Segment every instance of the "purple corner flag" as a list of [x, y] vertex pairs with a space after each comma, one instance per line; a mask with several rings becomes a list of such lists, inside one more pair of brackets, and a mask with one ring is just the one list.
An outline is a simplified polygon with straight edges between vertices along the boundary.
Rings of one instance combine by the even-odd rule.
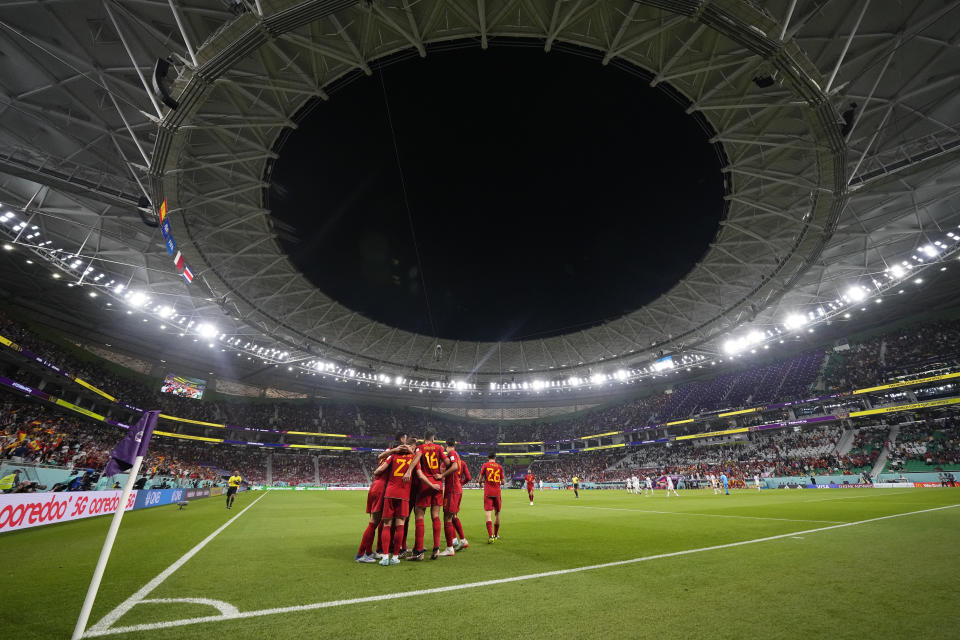
[[110, 453], [110, 459], [102, 475], [110, 476], [127, 471], [132, 468], [137, 456], [145, 455], [147, 450], [150, 438], [158, 421], [160, 410], [144, 411], [136, 426], [130, 427], [126, 435]]

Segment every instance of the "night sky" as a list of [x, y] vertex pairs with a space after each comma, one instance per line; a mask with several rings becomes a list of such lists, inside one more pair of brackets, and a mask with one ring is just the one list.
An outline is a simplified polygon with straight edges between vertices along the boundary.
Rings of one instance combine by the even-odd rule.
[[[666, 93], [625, 72], [569, 53], [529, 48], [491, 48], [484, 52], [478, 47], [401, 61], [347, 85], [307, 115], [283, 146], [273, 174], [270, 202], [275, 217], [296, 228], [297, 243], [284, 243], [295, 264], [327, 295], [368, 317], [405, 330], [467, 340], [509, 340], [557, 335], [631, 312], [668, 290], [702, 257], [717, 230], [723, 192], [719, 162], [703, 131]], [[419, 270], [387, 114], [381, 77], [389, 101], [423, 272]], [[428, 318], [423, 279], [436, 330]]]

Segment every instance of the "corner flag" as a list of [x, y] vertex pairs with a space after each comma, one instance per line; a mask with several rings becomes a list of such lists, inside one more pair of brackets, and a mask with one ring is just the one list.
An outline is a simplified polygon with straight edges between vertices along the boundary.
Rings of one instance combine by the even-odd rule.
[[136, 426], [130, 427], [126, 435], [110, 453], [110, 459], [102, 475], [110, 476], [130, 470], [138, 456], [145, 456], [151, 436], [156, 426], [160, 410], [144, 411]]

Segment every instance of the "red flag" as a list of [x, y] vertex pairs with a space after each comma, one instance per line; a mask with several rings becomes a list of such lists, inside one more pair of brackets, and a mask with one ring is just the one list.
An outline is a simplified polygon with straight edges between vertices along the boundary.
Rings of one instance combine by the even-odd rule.
[[175, 256], [174, 261], [176, 267], [178, 271], [182, 271], [185, 265], [185, 261], [180, 251], [178, 251]]

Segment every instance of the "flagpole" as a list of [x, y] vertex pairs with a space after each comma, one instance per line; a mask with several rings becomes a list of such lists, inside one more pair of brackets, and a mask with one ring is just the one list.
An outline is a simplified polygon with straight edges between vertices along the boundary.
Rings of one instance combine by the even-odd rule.
[[112, 520], [93, 575], [79, 616], [71, 640], [79, 640], [83, 635], [110, 555], [112, 550], [119, 527], [125, 511], [127, 502], [143, 460], [143, 455], [137, 455], [121, 494], [117, 509]]

